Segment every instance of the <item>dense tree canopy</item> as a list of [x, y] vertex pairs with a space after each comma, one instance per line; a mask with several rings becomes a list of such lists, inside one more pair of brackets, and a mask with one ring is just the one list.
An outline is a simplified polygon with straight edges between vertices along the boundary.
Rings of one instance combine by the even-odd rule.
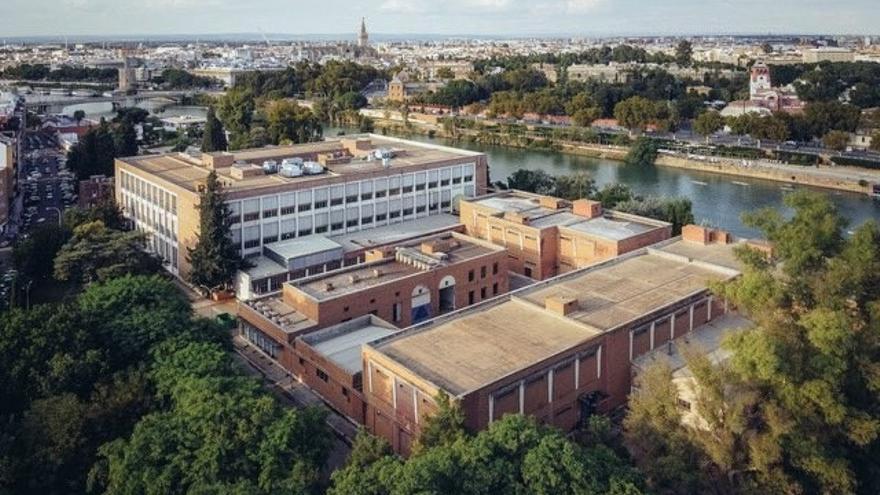
[[[632, 402], [628, 425], [632, 439], [646, 452], [643, 465], [656, 488], [671, 486], [673, 492], [690, 493], [673, 487], [705, 480], [735, 493], [877, 493], [880, 488], [879, 442], [880, 408], [876, 370], [880, 364], [880, 227], [872, 220], [854, 230], [850, 238], [844, 236], [845, 223], [828, 199], [814, 193], [795, 193], [785, 198], [794, 215], [784, 216], [773, 210], [762, 210], [746, 217], [746, 224], [759, 228], [775, 247], [771, 258], [745, 247], [738, 252], [745, 266], [744, 274], [736, 280], [719, 285], [715, 290], [755, 322], [752, 329], [732, 335], [727, 344], [732, 356], [728, 362], [714, 365], [704, 358], [687, 358], [698, 385], [697, 409], [709, 428], [695, 430], [678, 424], [679, 414], [670, 398], [668, 373], [656, 372], [651, 386], [640, 387], [649, 394]], [[678, 464], [658, 462], [674, 450], [692, 453], [670, 459]]]
[[638, 474], [608, 446], [601, 444], [581, 446], [566, 439], [557, 430], [537, 424], [534, 419], [519, 415], [508, 415], [474, 436], [463, 436], [453, 441], [424, 449], [404, 462], [388, 455], [380, 440], [357, 439], [349, 466], [333, 474], [333, 485], [327, 493], [334, 495], [368, 495], [428, 493], [461, 494], [533, 493], [542, 495], [591, 494], [637, 495], [642, 492], [642, 482]]

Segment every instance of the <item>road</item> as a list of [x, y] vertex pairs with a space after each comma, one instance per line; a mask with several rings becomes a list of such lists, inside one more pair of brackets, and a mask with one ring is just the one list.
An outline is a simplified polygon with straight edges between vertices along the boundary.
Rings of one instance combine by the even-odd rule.
[[66, 170], [64, 153], [57, 148], [52, 137], [41, 133], [25, 133], [23, 137], [23, 154], [19, 169], [19, 182], [23, 205], [23, 211], [18, 223], [19, 229], [25, 233], [36, 226], [49, 222], [59, 223], [64, 209], [75, 204], [77, 189], [73, 174]]

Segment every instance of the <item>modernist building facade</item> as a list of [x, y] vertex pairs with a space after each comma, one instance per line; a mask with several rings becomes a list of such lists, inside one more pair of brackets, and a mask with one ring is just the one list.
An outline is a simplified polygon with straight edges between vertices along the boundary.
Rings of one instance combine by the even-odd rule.
[[469, 430], [478, 431], [508, 413], [528, 414], [567, 432], [591, 414], [608, 411], [624, 403], [631, 388], [631, 361], [696, 331], [732, 310], [726, 302], [713, 296], [708, 289], [710, 282], [730, 279], [739, 273], [730, 237], [692, 226], [683, 237], [542, 282], [446, 318], [439, 318], [365, 345], [363, 353], [363, 392], [366, 403], [365, 424], [370, 431], [387, 439], [398, 453], [408, 454], [427, 415], [437, 408], [433, 398], [441, 389], [461, 404]]
[[486, 240], [508, 249], [510, 270], [537, 280], [542, 280], [669, 239], [671, 235], [671, 224], [638, 216], [603, 210], [600, 203], [584, 199], [571, 202], [557, 198], [516, 191], [506, 191], [461, 201], [460, 219], [468, 235]]
[[[185, 249], [195, 244], [199, 226], [198, 197], [210, 172], [215, 171], [223, 184], [232, 216], [232, 234], [242, 257], [262, 256], [265, 247], [288, 239], [345, 234], [450, 212], [453, 200], [485, 193], [488, 182], [486, 155], [451, 148], [371, 135], [308, 144], [193, 156], [178, 154], [126, 158], [116, 160], [116, 198], [124, 213], [138, 229], [150, 234], [152, 247], [173, 274], [184, 276], [189, 272]], [[313, 175], [299, 171], [295, 177], [266, 172], [287, 158], [321, 163]]]

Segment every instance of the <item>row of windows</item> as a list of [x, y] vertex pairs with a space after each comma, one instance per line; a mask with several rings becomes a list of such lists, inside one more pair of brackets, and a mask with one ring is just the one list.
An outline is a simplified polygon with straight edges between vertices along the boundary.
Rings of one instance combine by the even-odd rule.
[[[412, 176], [405, 176], [402, 186], [399, 177], [312, 189], [308, 191], [294, 192], [273, 196], [230, 202], [231, 218], [232, 223], [256, 221], [256, 220], [307, 212], [335, 206], [350, 205], [375, 199], [391, 198], [412, 203], [414, 198], [407, 196], [397, 199], [402, 194], [432, 190], [430, 201], [433, 203], [439, 199], [446, 201], [451, 199], [451, 191], [442, 191], [443, 198], [439, 198], [437, 188], [452, 185], [467, 184], [466, 195], [473, 196], [473, 165], [464, 167], [469, 171], [461, 176], [413, 184]], [[414, 202], [421, 203], [429, 202], [425, 196], [417, 196]]]
[[[480, 267], [480, 279], [486, 279], [488, 267], [485, 265]], [[468, 281], [472, 283], [475, 279], [475, 270], [469, 270], [468, 275]], [[497, 262], [494, 262], [492, 266], [492, 274], [497, 275], [499, 271], [499, 266]]]
[[260, 238], [262, 234], [262, 244], [267, 244], [279, 241], [316, 234], [331, 233], [342, 233], [348, 229], [371, 226], [385, 222], [398, 221], [404, 218], [411, 218], [415, 215], [431, 212], [438, 212], [451, 207], [451, 201], [443, 201], [438, 203], [413, 207], [408, 207], [393, 211], [366, 215], [361, 217], [347, 218], [341, 214], [330, 218], [326, 213], [295, 220], [289, 220], [278, 223], [263, 223], [261, 235], [261, 225], [238, 227], [232, 228], [233, 242], [243, 244], [244, 249], [254, 249], [261, 245]]
[[177, 214], [177, 196], [155, 185], [125, 171], [120, 171], [120, 178], [122, 190], [134, 195], [163, 210], [168, 211], [175, 215]]

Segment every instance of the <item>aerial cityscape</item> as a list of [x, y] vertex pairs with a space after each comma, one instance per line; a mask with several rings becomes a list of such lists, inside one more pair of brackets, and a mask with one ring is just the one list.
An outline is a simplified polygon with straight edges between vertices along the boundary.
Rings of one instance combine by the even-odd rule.
[[591, 495], [878, 494], [880, 482], [880, 11], [874, 2], [633, 0], [330, 0], [320, 3], [212, 0], [7, 0], [0, 28], [0, 494], [290, 494], [327, 495], [482, 494]]

